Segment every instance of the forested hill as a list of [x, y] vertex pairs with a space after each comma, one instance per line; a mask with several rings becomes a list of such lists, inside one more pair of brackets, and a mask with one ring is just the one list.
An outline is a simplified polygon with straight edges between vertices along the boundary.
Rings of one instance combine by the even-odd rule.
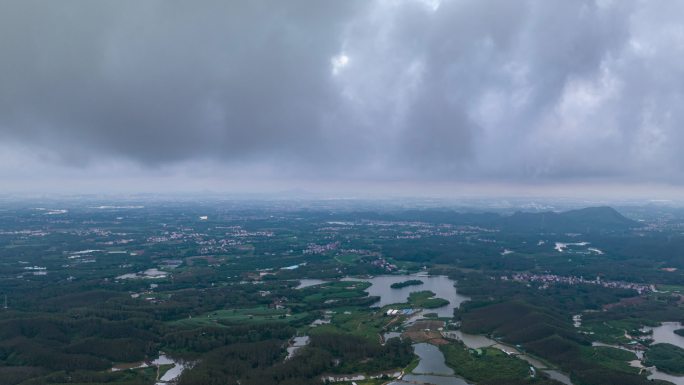
[[586, 232], [619, 231], [626, 230], [633, 227], [637, 227], [638, 223], [625, 217], [613, 208], [604, 206], [602, 207], [592, 207], [558, 213], [553, 212], [529, 213], [517, 212], [511, 216], [502, 218], [503, 227], [510, 231], [525, 231], [570, 232]]
[[627, 218], [611, 207], [602, 206], [600, 207], [592, 207], [562, 212], [517, 212], [509, 215], [487, 212], [459, 212], [452, 210], [439, 209], [411, 210], [379, 212], [359, 212], [337, 213], [329, 216], [330, 219], [339, 220], [358, 220], [419, 221], [433, 223], [446, 223], [460, 225], [480, 226], [499, 229], [514, 232], [547, 232], [564, 233], [575, 232], [579, 233], [623, 231], [640, 226], [639, 223]]

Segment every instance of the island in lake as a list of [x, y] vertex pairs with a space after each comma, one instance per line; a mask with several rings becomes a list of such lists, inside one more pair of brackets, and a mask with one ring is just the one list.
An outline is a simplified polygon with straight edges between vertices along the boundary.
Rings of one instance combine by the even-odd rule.
[[435, 293], [426, 289], [425, 291], [412, 292], [409, 296], [408, 301], [411, 305], [422, 308], [429, 309], [433, 309], [448, 305], [450, 303], [448, 300], [441, 298], [437, 298]]
[[391, 289], [399, 289], [410, 286], [415, 286], [422, 285], [424, 282], [421, 280], [415, 279], [411, 279], [413, 280], [409, 280], [401, 282], [397, 282], [390, 285]]

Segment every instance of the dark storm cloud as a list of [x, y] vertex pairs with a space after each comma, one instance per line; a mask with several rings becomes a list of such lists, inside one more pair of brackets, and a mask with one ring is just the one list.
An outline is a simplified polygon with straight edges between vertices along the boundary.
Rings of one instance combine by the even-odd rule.
[[340, 178], [427, 178], [441, 180], [547, 180], [595, 178], [681, 182], [684, 168], [679, 148], [684, 142], [680, 127], [684, 117], [684, 26], [681, 2], [611, 1], [406, 0], [348, 1], [31, 1], [4, 1], [0, 6], [0, 137], [6, 146], [17, 145], [69, 165], [96, 164], [114, 159], [152, 168], [208, 160], [228, 169], [256, 164], [277, 174]]
[[327, 139], [323, 124], [327, 114], [335, 113], [338, 97], [330, 78], [330, 59], [339, 49], [341, 22], [354, 6], [353, 2], [328, 3], [309, 1], [268, 2], [262, 1], [226, 2], [128, 1], [102, 2], [80, 1], [18, 1], [2, 7], [0, 41], [2, 82], [0, 119], [6, 136], [57, 146], [65, 152], [86, 155], [114, 154], [152, 163], [203, 156], [226, 158], [256, 157], [275, 152], [312, 154], [313, 144], [325, 145]]

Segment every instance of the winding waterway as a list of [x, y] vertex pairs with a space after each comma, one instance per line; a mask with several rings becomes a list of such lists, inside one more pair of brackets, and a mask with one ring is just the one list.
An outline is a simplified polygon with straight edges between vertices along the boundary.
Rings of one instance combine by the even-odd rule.
[[402, 385], [411, 383], [416, 384], [451, 385], [472, 385], [454, 374], [454, 370], [446, 365], [444, 356], [437, 346], [425, 343], [413, 344], [414, 352], [420, 359], [418, 366], [412, 372], [403, 376], [402, 379], [391, 382], [390, 385]]
[[[661, 343], [665, 343], [677, 346], [684, 349], [684, 337], [683, 337], [673, 332], [684, 327], [680, 322], [663, 322], [659, 327], [646, 327], [642, 330], [652, 332], [653, 344]], [[684, 385], [684, 376], [675, 376], [663, 372], [654, 367], [646, 368], [652, 374], [648, 376], [648, 379], [654, 379], [668, 381], [676, 385]]]
[[[662, 380], [670, 382], [676, 385], [684, 385], [684, 376], [677, 376], [668, 374], [661, 371], [654, 367], [646, 367], [643, 365], [644, 353], [641, 351], [629, 349], [622, 346], [607, 344], [599, 342], [593, 342], [591, 346], [608, 347], [628, 351], [635, 354], [636, 359], [629, 362], [629, 364], [634, 367], [642, 369], [650, 373], [647, 378], [650, 380]], [[660, 326], [654, 327], [645, 327], [641, 330], [647, 332], [652, 332], [653, 344], [662, 343], [668, 343], [684, 349], [684, 337], [677, 335], [674, 331], [682, 328], [682, 324], [678, 322], [663, 322]]]
[[656, 327], [646, 327], [641, 330], [652, 332], [653, 344], [660, 343], [666, 343], [677, 346], [684, 349], [684, 337], [681, 336], [675, 333], [676, 330], [684, 328], [684, 326], [679, 322], [663, 322], [660, 326]]
[[419, 364], [411, 371], [415, 374], [428, 374], [445, 375], [449, 376], [454, 375], [454, 371], [446, 365], [444, 356], [437, 346], [426, 343], [420, 343], [413, 345], [414, 353], [420, 357]]

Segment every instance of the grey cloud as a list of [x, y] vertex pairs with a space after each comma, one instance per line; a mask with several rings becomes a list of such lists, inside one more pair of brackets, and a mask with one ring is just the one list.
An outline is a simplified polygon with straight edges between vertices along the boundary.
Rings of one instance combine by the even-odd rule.
[[18, 1], [3, 7], [1, 49], [3, 53], [1, 122], [6, 135], [29, 141], [39, 140], [90, 156], [112, 153], [151, 163], [186, 159], [198, 156], [232, 158], [268, 155], [272, 152], [299, 153], [307, 142], [317, 143], [325, 140], [320, 113], [335, 108], [337, 96], [329, 78], [330, 60], [339, 47], [339, 18], [353, 9], [353, 2], [324, 3], [311, 1], [275, 2], [256, 1], [191, 3], [174, 1], [140, 2], [136, 1], [110, 2], [68, 1], [62, 2]]
[[122, 159], [146, 167], [207, 160], [231, 167], [248, 164], [266, 165], [277, 174], [333, 178], [546, 181], [589, 178], [682, 183], [684, 161], [678, 149], [684, 142], [680, 126], [683, 119], [684, 26], [681, 3], [631, 0], [532, 1], [481, 0], [271, 1], [30, 1], [3, 1], [0, 10], [0, 137], [6, 143], [16, 142], [40, 152], [49, 151], [68, 164], [97, 163], [105, 158]]

